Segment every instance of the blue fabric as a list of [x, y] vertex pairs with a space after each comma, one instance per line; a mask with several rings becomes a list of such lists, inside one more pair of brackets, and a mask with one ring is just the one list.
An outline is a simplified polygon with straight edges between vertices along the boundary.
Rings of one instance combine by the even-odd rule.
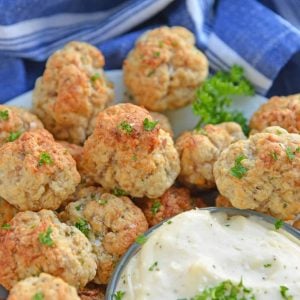
[[[213, 71], [220, 68], [228, 69], [232, 63], [241, 64], [246, 69], [246, 73], [259, 93], [292, 93], [300, 91], [300, 86], [297, 81], [300, 74], [300, 30], [300, 0], [284, 0], [285, 6], [282, 0], [175, 0], [54, 0], [50, 1], [40, 0], [0, 0], [0, 104], [32, 88], [37, 77], [42, 74], [47, 57], [71, 40], [87, 41], [100, 48], [106, 59], [106, 69], [117, 69], [122, 67], [122, 62], [140, 34], [149, 29], [164, 25], [172, 26], [177, 25], [184, 26], [195, 33], [198, 47], [207, 53]], [[294, 13], [299, 5], [298, 15]]]

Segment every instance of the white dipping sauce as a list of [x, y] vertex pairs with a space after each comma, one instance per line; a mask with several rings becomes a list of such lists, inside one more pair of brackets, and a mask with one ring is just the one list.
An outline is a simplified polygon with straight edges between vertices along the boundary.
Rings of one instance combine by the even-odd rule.
[[152, 233], [140, 251], [132, 258], [122, 274], [118, 284], [117, 291], [124, 291], [125, 295], [121, 300], [142, 300], [146, 299], [163, 300], [189, 299], [208, 287], [214, 287], [227, 279], [238, 285], [242, 277], [244, 287], [251, 288], [256, 299], [272, 300], [283, 299], [280, 293], [280, 285], [288, 288], [287, 295], [292, 295], [295, 300], [300, 298], [300, 241], [281, 230], [275, 231], [275, 227], [256, 217], [246, 218], [238, 215], [229, 219], [222, 213], [213, 213], [203, 210], [193, 210], [181, 214], [173, 218], [171, 223], [166, 222]]

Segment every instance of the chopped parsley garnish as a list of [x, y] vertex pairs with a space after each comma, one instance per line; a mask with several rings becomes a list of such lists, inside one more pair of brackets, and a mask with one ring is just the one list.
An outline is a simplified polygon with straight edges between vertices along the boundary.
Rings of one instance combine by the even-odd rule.
[[128, 194], [127, 192], [120, 188], [116, 187], [115, 187], [112, 192], [113, 192], [114, 195], [118, 197], [123, 196], [127, 196]]
[[276, 230], [278, 230], [282, 227], [284, 223], [283, 220], [279, 219], [275, 221], [274, 225]]
[[244, 72], [242, 67], [235, 65], [227, 72], [221, 70], [209, 78], [197, 89], [196, 98], [193, 104], [193, 113], [201, 118], [196, 127], [198, 128], [205, 124], [217, 124], [230, 121], [236, 122], [240, 124], [246, 136], [249, 132], [249, 128], [247, 122], [247, 120], [241, 112], [233, 111], [229, 111], [228, 109], [232, 104], [231, 96], [236, 95], [254, 95], [254, 89], [248, 80], [244, 76]]
[[196, 131], [200, 134], [207, 136], [208, 134], [206, 130], [200, 127], [195, 129], [197, 130]]
[[122, 121], [119, 125], [118, 127], [127, 134], [131, 134], [133, 130], [133, 127], [126, 121]]
[[287, 147], [286, 150], [286, 154], [289, 160], [292, 161], [295, 157], [295, 155], [292, 151], [290, 147]]
[[97, 203], [101, 205], [106, 205], [108, 202], [109, 201], [104, 199], [101, 199], [97, 200]]
[[273, 159], [273, 160], [277, 161], [278, 160], [278, 156], [277, 152], [274, 151], [270, 153], [270, 155]]
[[100, 78], [100, 74], [98, 73], [96, 73], [90, 77], [90, 79], [93, 83], [94, 82], [98, 79]]
[[160, 56], [160, 52], [158, 51], [157, 51], [153, 53], [154, 58], [155, 57], [159, 57]]
[[5, 111], [0, 111], [0, 120], [7, 121], [9, 118], [9, 114], [8, 110], [3, 110]]
[[282, 297], [282, 299], [288, 300], [292, 300], [294, 299], [293, 296], [289, 295], [288, 296], [288, 291], [289, 289], [285, 286], [280, 286], [280, 293]]
[[267, 268], [271, 267], [273, 265], [270, 263], [266, 264], [264, 264], [264, 267]]
[[283, 133], [281, 131], [277, 129], [276, 132], [277, 135], [281, 135]]
[[8, 230], [11, 228], [11, 225], [7, 223], [6, 223], [2, 225], [1, 228], [1, 229]]
[[41, 232], [38, 237], [40, 243], [45, 245], [48, 246], [53, 246], [54, 244], [54, 242], [51, 237], [52, 230], [51, 226], [50, 228], [49, 226], [45, 232]]
[[37, 292], [32, 298], [32, 300], [44, 300], [44, 294], [41, 292]]
[[297, 147], [295, 151], [296, 153], [300, 153], [300, 147]]
[[246, 288], [243, 284], [242, 279], [239, 284], [235, 284], [230, 281], [231, 280], [226, 280], [217, 285], [218, 286], [208, 288], [204, 290], [195, 296], [190, 299], [193, 300], [246, 300], [254, 300], [256, 299], [254, 293], [253, 295], [252, 289]]
[[158, 121], [151, 121], [147, 118], [145, 118], [143, 122], [144, 129], [147, 131], [151, 131], [155, 128], [158, 123]]
[[166, 224], [172, 224], [172, 221], [170, 220], [166, 222], [168, 223]]
[[164, 44], [163, 40], [162, 42], [161, 40], [158, 44], [159, 47], [162, 48]]
[[10, 132], [9, 137], [7, 139], [8, 142], [12, 142], [16, 140], [21, 136], [21, 132], [17, 131], [15, 132]]
[[156, 214], [159, 210], [161, 206], [161, 203], [157, 200], [155, 200], [152, 205], [151, 207], [151, 211], [153, 215], [157, 215]]
[[88, 222], [85, 220], [81, 218], [79, 218], [75, 224], [75, 227], [79, 229], [85, 236], [88, 236], [90, 230], [90, 226]]
[[157, 265], [158, 267], [158, 262], [157, 261], [155, 262], [150, 266], [148, 270], [151, 271], [158, 270]]
[[132, 159], [133, 161], [137, 161], [137, 155], [135, 153], [132, 157]]
[[45, 152], [43, 152], [40, 154], [40, 158], [38, 163], [39, 165], [40, 166], [46, 164], [52, 164], [53, 162], [53, 160], [49, 153]]
[[153, 70], [149, 71], [149, 73], [147, 75], [147, 77], [150, 77], [155, 74], [155, 70]]
[[247, 172], [249, 170], [240, 163], [245, 159], [246, 159], [246, 156], [242, 155], [239, 155], [235, 160], [235, 164], [230, 170], [231, 175], [239, 179], [241, 179]]
[[117, 291], [117, 292], [113, 294], [113, 296], [114, 300], [122, 300], [125, 294], [125, 292], [123, 291]]
[[82, 204], [78, 204], [80, 205], [75, 206], [75, 208], [78, 212], [79, 211], [82, 209]]
[[135, 242], [141, 245], [145, 243], [147, 241], [147, 237], [143, 234], [139, 235], [136, 239]]

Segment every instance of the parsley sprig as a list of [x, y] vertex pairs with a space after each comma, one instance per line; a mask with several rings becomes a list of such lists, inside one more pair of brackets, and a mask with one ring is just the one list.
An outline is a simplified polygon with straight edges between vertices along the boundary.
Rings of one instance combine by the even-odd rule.
[[12, 142], [16, 140], [21, 136], [21, 132], [19, 131], [15, 131], [17, 132], [10, 132], [10, 133], [7, 139], [8, 142]]
[[81, 218], [79, 218], [75, 224], [75, 227], [79, 229], [85, 236], [89, 236], [88, 235], [90, 231], [90, 227], [89, 223], [85, 220]]
[[136, 239], [135, 242], [141, 245], [145, 243], [147, 241], [147, 237], [143, 234], [139, 235]]
[[229, 71], [229, 72], [220, 71], [215, 74], [206, 80], [201, 87], [199, 87], [196, 93], [196, 99], [193, 104], [193, 110], [194, 114], [201, 117], [201, 118], [196, 127], [198, 128], [205, 124], [218, 124], [224, 122], [233, 121], [240, 124], [245, 134], [249, 134], [249, 128], [246, 119], [241, 112], [233, 111], [229, 111], [228, 109], [232, 104], [231, 96], [236, 95], [254, 95], [254, 89], [248, 80], [244, 76], [244, 72], [241, 66], [233, 65]]
[[161, 206], [161, 203], [157, 200], [155, 200], [152, 205], [151, 208], [152, 215], [156, 215], [159, 210]]
[[32, 298], [32, 300], [44, 300], [44, 294], [41, 292], [37, 292]]
[[158, 123], [158, 121], [151, 121], [147, 118], [145, 118], [143, 122], [144, 129], [147, 131], [151, 131], [155, 128]]
[[249, 170], [240, 163], [245, 159], [246, 159], [246, 156], [242, 155], [239, 155], [235, 160], [235, 164], [230, 170], [231, 175], [239, 179], [241, 179], [247, 172]]
[[122, 300], [125, 294], [125, 292], [123, 291], [117, 291], [117, 292], [113, 294], [113, 299], [116, 300]]
[[0, 111], [0, 120], [7, 121], [9, 118], [9, 114], [8, 110], [2, 110], [4, 111]]
[[51, 236], [52, 230], [51, 226], [50, 228], [49, 226], [46, 231], [42, 232], [39, 234], [38, 238], [41, 244], [48, 246], [52, 246], [54, 245], [54, 241], [53, 241]]
[[283, 226], [284, 222], [283, 220], [279, 219], [275, 221], [274, 226], [276, 230], [278, 230]]
[[49, 164], [48, 165], [53, 163], [53, 160], [49, 153], [45, 152], [42, 152], [40, 155], [38, 164], [40, 165], [38, 166], [41, 166], [45, 164]]
[[127, 134], [131, 134], [133, 131], [133, 127], [126, 121], [122, 121], [118, 126], [119, 130], [120, 129]]
[[285, 286], [280, 286], [280, 293], [282, 297], [282, 299], [287, 300], [293, 300], [294, 298], [293, 296], [289, 295], [288, 296], [288, 291], [289, 289]]

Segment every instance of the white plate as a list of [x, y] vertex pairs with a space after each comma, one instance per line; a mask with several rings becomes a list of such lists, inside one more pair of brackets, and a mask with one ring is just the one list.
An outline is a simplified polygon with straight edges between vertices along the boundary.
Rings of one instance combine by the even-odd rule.
[[[169, 118], [176, 137], [180, 132], [185, 130], [189, 130], [193, 128], [196, 124], [199, 118], [193, 115], [191, 105], [187, 106], [187, 107], [173, 111], [166, 112], [166, 114]], [[251, 97], [239, 97], [234, 100], [233, 108], [242, 112], [249, 119], [253, 113], [257, 110], [259, 106], [263, 104], [267, 100], [264, 97], [258, 95]], [[116, 95], [114, 103], [124, 102], [124, 95], [125, 89], [123, 83], [123, 78], [121, 70], [106, 71], [107, 76], [114, 84], [115, 93]], [[13, 99], [7, 102], [6, 104], [27, 108], [31, 108], [32, 104], [32, 91], [30, 91]], [[0, 299], [6, 296], [5, 290], [0, 286]]]

